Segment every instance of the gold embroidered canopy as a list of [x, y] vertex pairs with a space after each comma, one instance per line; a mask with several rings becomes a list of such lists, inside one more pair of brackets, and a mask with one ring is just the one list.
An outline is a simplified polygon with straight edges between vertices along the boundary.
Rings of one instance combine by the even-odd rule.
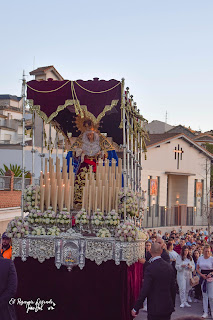
[[123, 108], [125, 108], [127, 122], [130, 123], [130, 119], [134, 119], [132, 128], [135, 135], [139, 134], [144, 137], [144, 133], [142, 129], [141, 122], [143, 118], [132, 104], [125, 94], [122, 82], [114, 79], [107, 81], [96, 78], [86, 81], [81, 80], [73, 81], [68, 80], [60, 81], [54, 81], [50, 79], [47, 81], [38, 81], [34, 80], [27, 83], [27, 96], [31, 109], [36, 111], [47, 123], [51, 123], [61, 131], [64, 135], [76, 137], [80, 134], [83, 119], [92, 121], [93, 127], [97, 130], [99, 127], [100, 132], [103, 132], [112, 137], [115, 142], [119, 144], [123, 143], [122, 121], [123, 113]]

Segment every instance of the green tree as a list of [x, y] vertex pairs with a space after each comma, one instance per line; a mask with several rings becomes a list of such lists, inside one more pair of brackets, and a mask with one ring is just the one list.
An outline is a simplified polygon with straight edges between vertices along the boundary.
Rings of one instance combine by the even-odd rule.
[[[9, 167], [4, 164], [3, 163], [4, 169], [0, 168], [0, 175], [6, 176], [5, 175], [5, 173], [9, 170], [10, 170], [14, 173], [14, 177], [22, 177], [22, 172], [20, 164], [19, 167], [16, 163], [16, 165], [9, 164], [11, 165]], [[30, 173], [29, 171], [25, 171], [25, 178], [28, 178]]]

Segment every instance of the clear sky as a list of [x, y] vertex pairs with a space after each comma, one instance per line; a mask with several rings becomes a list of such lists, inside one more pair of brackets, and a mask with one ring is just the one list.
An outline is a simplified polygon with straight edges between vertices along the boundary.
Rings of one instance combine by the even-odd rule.
[[213, 129], [213, 10], [213, 0], [134, 0], [130, 1], [110, 0], [105, 1], [89, 0], [56, 0], [16, 1], [16, 0], [1, 2], [0, 33], [1, 37], [0, 64], [1, 75], [0, 80], [0, 94], [9, 94], [20, 95], [23, 68], [27, 74], [35, 68], [48, 65], [53, 65], [65, 79], [80, 79], [87, 80], [96, 77], [107, 80], [112, 78], [119, 79], [123, 77], [144, 117], [150, 121], [155, 120], [165, 121], [166, 110], [168, 114], [168, 123], [174, 125], [182, 124], [196, 130], [200, 129], [204, 131]]

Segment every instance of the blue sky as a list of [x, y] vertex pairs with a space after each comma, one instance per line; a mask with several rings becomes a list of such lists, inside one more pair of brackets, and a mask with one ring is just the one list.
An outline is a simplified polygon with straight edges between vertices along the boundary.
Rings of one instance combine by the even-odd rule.
[[94, 0], [64, 1], [45, 0], [29, 1], [13, 1], [1, 3], [1, 14], [0, 25], [1, 35], [0, 68], [1, 72], [0, 83], [0, 94], [11, 94], [20, 95], [21, 89], [21, 80], [23, 68], [28, 74], [33, 68], [33, 63], [35, 58], [34, 68], [53, 64], [65, 79], [91, 79], [95, 77], [108, 80], [112, 78], [119, 79], [123, 77], [144, 117], [150, 120], [165, 120], [166, 110], [168, 114], [168, 123], [174, 125], [183, 124], [196, 130], [200, 129], [204, 131], [212, 129], [213, 101], [213, 0], [142, 0], [122, 1], [118, 0], [98, 1]]

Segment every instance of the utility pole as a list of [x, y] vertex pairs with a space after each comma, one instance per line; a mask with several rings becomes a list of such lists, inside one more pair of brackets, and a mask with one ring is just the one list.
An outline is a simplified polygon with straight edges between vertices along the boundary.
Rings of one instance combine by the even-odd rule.
[[21, 143], [22, 147], [22, 187], [21, 206], [21, 213], [22, 219], [24, 216], [24, 197], [25, 179], [25, 145], [26, 147], [25, 138], [25, 114], [26, 96], [26, 83], [25, 74], [23, 70], [22, 87], [22, 145]]
[[208, 234], [210, 238], [211, 232], [210, 228], [211, 224], [210, 224], [211, 222], [210, 212], [209, 205], [209, 197], [211, 189], [208, 190], [208, 180], [207, 182], [208, 176], [208, 168], [207, 157], [206, 160], [206, 170], [205, 168], [206, 174], [206, 213], [207, 217], [208, 229]]

